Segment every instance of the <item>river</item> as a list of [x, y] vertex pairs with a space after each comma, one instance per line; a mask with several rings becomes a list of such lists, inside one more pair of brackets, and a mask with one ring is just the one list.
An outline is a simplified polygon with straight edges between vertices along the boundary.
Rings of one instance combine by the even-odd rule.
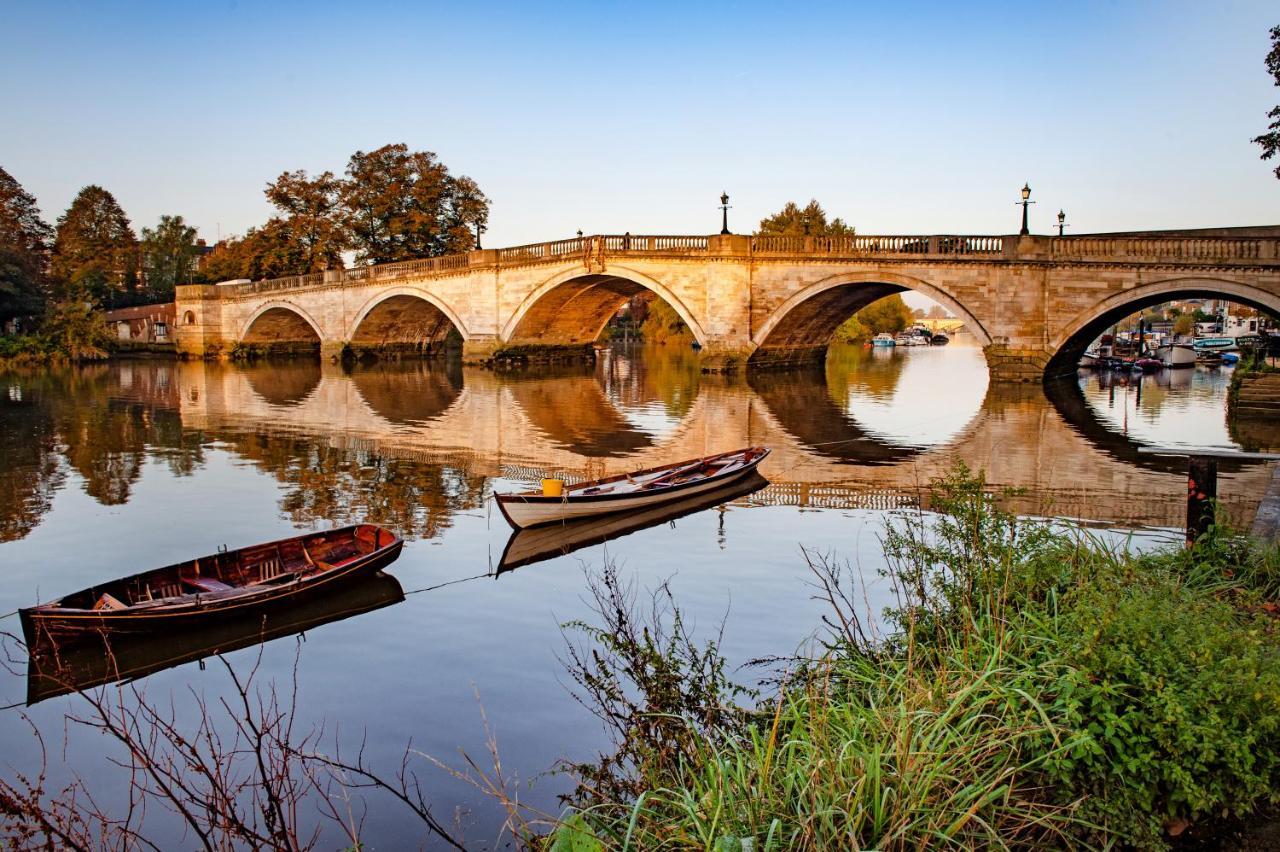
[[[812, 640], [823, 608], [813, 600], [801, 547], [847, 562], [867, 580], [867, 605], [876, 612], [888, 601], [877, 581], [881, 534], [895, 512], [919, 510], [923, 486], [961, 462], [985, 475], [1019, 514], [1073, 518], [1144, 545], [1180, 541], [1186, 485], [1183, 460], [1138, 453], [1142, 445], [1276, 449], [1280, 439], [1266, 430], [1233, 435], [1224, 415], [1230, 370], [1189, 370], [1136, 378], [1084, 374], [1053, 387], [989, 385], [982, 351], [962, 334], [949, 346], [887, 350], [835, 348], [824, 372], [721, 376], [700, 374], [695, 354], [682, 350], [607, 350], [596, 365], [502, 374], [449, 362], [377, 364], [354, 367], [298, 361], [247, 366], [153, 360], [0, 375], [0, 611], [6, 612], [116, 576], [309, 529], [364, 520], [386, 525], [409, 539], [389, 582], [363, 589], [361, 601], [318, 614], [302, 635], [228, 653], [238, 671], [258, 666], [259, 682], [298, 683], [296, 726], [359, 745], [372, 765], [393, 772], [407, 746], [461, 767], [460, 751], [486, 761], [485, 715], [522, 800], [553, 811], [568, 779], [549, 772], [560, 759], [585, 759], [607, 746], [598, 722], [572, 699], [564, 681], [562, 623], [587, 615], [585, 574], [611, 559], [643, 589], [669, 579], [677, 598], [706, 633], [725, 618], [724, 650], [734, 663], [796, 650]], [[488, 498], [494, 490], [528, 486], [548, 472], [580, 479], [751, 444], [768, 444], [767, 487], [724, 504], [564, 553], [547, 553], [545, 542], [517, 542]], [[9, 639], [10, 672], [0, 693], [0, 736], [8, 767], [36, 768], [40, 755], [26, 719], [44, 734], [54, 781], [78, 771], [110, 803], [123, 787], [101, 736], [72, 725], [63, 746], [64, 718], [86, 709], [76, 695], [52, 696], [29, 707], [24, 657]], [[465, 783], [416, 760], [425, 795], [442, 822], [459, 826], [469, 846], [493, 845], [503, 818], [499, 807]], [[149, 698], [184, 708], [193, 693], [211, 700], [228, 695], [228, 677], [217, 661], [187, 661], [136, 681]], [[1219, 494], [1232, 521], [1248, 524], [1271, 475], [1270, 465], [1223, 465]], [[422, 828], [394, 802], [371, 796], [363, 834], [371, 849], [418, 845]]]

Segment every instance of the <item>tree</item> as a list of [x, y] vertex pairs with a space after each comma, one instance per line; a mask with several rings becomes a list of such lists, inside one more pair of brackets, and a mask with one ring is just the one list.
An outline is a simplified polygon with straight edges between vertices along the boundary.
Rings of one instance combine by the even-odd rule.
[[801, 209], [793, 202], [788, 202], [780, 212], [761, 220], [757, 233], [764, 235], [810, 236], [853, 236], [856, 230], [841, 219], [837, 218], [828, 222], [825, 212], [816, 200], [811, 200], [807, 206]]
[[142, 229], [142, 252], [148, 295], [157, 300], [171, 299], [177, 284], [184, 283], [192, 279], [196, 252], [196, 229], [187, 225], [181, 216], [162, 215], [156, 229]]
[[82, 189], [66, 212], [58, 219], [52, 266], [57, 285], [66, 293], [74, 293], [100, 301], [108, 301], [113, 294], [125, 293], [135, 289], [137, 265], [137, 240], [126, 215], [111, 193], [95, 184]]
[[38, 314], [42, 309], [45, 292], [49, 250], [52, 228], [42, 219], [35, 199], [4, 169], [0, 167], [0, 323], [16, 317]]
[[367, 153], [358, 151], [350, 157], [341, 191], [347, 229], [360, 263], [381, 263], [467, 251], [474, 246], [473, 227], [488, 220], [488, 200], [468, 177], [454, 178], [432, 152], [410, 152], [405, 144], [393, 144]]
[[858, 311], [855, 317], [862, 326], [873, 333], [897, 333], [907, 327], [913, 320], [911, 312], [899, 294], [894, 294], [878, 300]]
[[[1256, 137], [1253, 141], [1262, 147], [1263, 151], [1261, 158], [1268, 161], [1280, 151], [1280, 106], [1276, 106], [1267, 114], [1271, 121], [1268, 127], [1269, 132]], [[1268, 71], [1273, 77], [1276, 86], [1280, 86], [1280, 25], [1272, 28], [1270, 32], [1272, 44], [1271, 49], [1265, 59], [1265, 64]], [[1280, 165], [1276, 165], [1275, 176], [1280, 180]]]
[[1175, 318], [1172, 330], [1176, 336], [1189, 336], [1194, 332], [1195, 318], [1192, 314], [1180, 314]]
[[297, 259], [283, 274], [305, 274], [343, 266], [341, 254], [349, 247], [349, 238], [345, 227], [341, 201], [342, 182], [328, 170], [311, 179], [304, 170], [282, 173], [275, 181], [267, 185], [265, 192], [268, 199], [281, 213], [283, 235], [291, 245], [289, 254]]

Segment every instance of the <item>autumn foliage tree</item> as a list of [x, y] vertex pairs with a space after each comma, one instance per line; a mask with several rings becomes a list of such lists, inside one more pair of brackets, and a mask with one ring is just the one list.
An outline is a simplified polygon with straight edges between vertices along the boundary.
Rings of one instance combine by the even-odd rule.
[[42, 218], [35, 199], [4, 169], [0, 167], [0, 324], [15, 317], [38, 314], [42, 308], [46, 289], [50, 242], [53, 230]]
[[310, 178], [304, 170], [283, 173], [265, 189], [268, 200], [280, 211], [281, 216], [270, 223], [289, 246], [289, 274], [304, 274], [342, 267], [342, 252], [348, 248], [350, 241], [344, 224], [341, 203], [341, 182], [330, 170]]
[[303, 170], [284, 172], [264, 190], [279, 214], [260, 227], [250, 230], [243, 238], [224, 241], [203, 261], [202, 272], [206, 280], [252, 279], [311, 273], [343, 266], [342, 253], [353, 250], [359, 263], [385, 263], [467, 251], [475, 247], [475, 230], [488, 224], [489, 201], [472, 178], [452, 175], [433, 152], [410, 151], [405, 144], [395, 144], [351, 155], [343, 179], [327, 171], [313, 177]]
[[90, 185], [82, 189], [66, 212], [58, 219], [52, 264], [53, 274], [63, 295], [87, 298], [97, 302], [109, 302], [113, 296], [132, 291], [136, 283], [138, 264], [138, 242], [126, 215], [112, 194], [100, 186]]
[[433, 152], [410, 152], [405, 144], [391, 144], [367, 153], [358, 151], [350, 157], [341, 191], [347, 230], [360, 263], [383, 263], [467, 251], [474, 247], [474, 226], [487, 220], [488, 200], [470, 178], [455, 178]]

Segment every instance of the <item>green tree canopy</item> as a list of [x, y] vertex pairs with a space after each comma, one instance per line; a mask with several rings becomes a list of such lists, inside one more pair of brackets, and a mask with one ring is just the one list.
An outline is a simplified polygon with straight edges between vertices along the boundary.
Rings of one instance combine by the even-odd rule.
[[763, 235], [810, 236], [852, 236], [856, 230], [839, 218], [828, 221], [826, 213], [816, 200], [811, 200], [803, 209], [793, 202], [788, 202], [780, 212], [761, 220], [757, 233]]
[[473, 227], [487, 220], [488, 200], [470, 178], [454, 178], [433, 152], [410, 152], [405, 144], [393, 144], [367, 153], [358, 151], [350, 157], [341, 191], [348, 231], [359, 262], [381, 263], [467, 251], [474, 246]]
[[57, 284], [65, 291], [106, 302], [112, 295], [130, 292], [135, 288], [138, 257], [137, 240], [126, 215], [112, 194], [98, 185], [90, 185], [82, 189], [66, 212], [58, 219], [52, 267]]
[[[1280, 151], [1280, 106], [1276, 106], [1267, 114], [1271, 121], [1268, 127], [1269, 132], [1256, 137], [1253, 141], [1262, 147], [1263, 151], [1261, 158], [1265, 160], [1270, 159]], [[1280, 25], [1272, 28], [1270, 32], [1272, 44], [1271, 48], [1265, 59], [1265, 64], [1268, 71], [1273, 77], [1276, 86], [1280, 86]], [[1280, 164], [1275, 169], [1275, 176], [1280, 179]]]
[[280, 211], [283, 234], [291, 245], [290, 253], [296, 257], [287, 274], [304, 274], [343, 266], [341, 254], [349, 247], [349, 237], [345, 227], [341, 203], [342, 182], [328, 170], [312, 178], [303, 170], [283, 173], [264, 190], [268, 200]]
[[861, 325], [872, 333], [898, 333], [911, 324], [914, 318], [912, 313], [899, 294], [894, 294], [873, 302], [856, 313], [855, 317]]
[[187, 225], [182, 216], [162, 215], [156, 229], [142, 229], [142, 251], [148, 295], [157, 300], [171, 299], [177, 284], [184, 283], [192, 279], [196, 252], [196, 229]]
[[4, 169], [0, 167], [0, 322], [16, 317], [36, 314], [41, 311], [45, 289], [49, 247], [53, 229], [42, 219], [35, 199]]

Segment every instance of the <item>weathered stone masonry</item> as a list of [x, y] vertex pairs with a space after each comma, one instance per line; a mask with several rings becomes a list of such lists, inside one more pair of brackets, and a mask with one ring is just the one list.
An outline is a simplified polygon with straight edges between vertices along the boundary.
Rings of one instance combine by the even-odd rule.
[[995, 380], [1037, 380], [1046, 370], [1072, 364], [1087, 343], [1113, 321], [1140, 308], [1178, 297], [1227, 297], [1280, 315], [1280, 227], [1092, 236], [862, 236], [834, 238], [759, 236], [596, 236], [280, 279], [178, 287], [176, 340], [180, 352], [197, 356], [227, 355], [237, 346], [319, 347], [324, 356], [335, 356], [346, 348], [431, 350], [456, 328], [468, 360], [483, 360], [502, 347], [583, 345], [597, 338], [607, 321], [630, 296], [647, 289], [671, 304], [703, 347], [703, 368], [715, 370], [800, 364], [820, 360], [834, 331], [852, 312], [887, 294], [912, 289], [931, 297], [963, 319], [984, 348]]

